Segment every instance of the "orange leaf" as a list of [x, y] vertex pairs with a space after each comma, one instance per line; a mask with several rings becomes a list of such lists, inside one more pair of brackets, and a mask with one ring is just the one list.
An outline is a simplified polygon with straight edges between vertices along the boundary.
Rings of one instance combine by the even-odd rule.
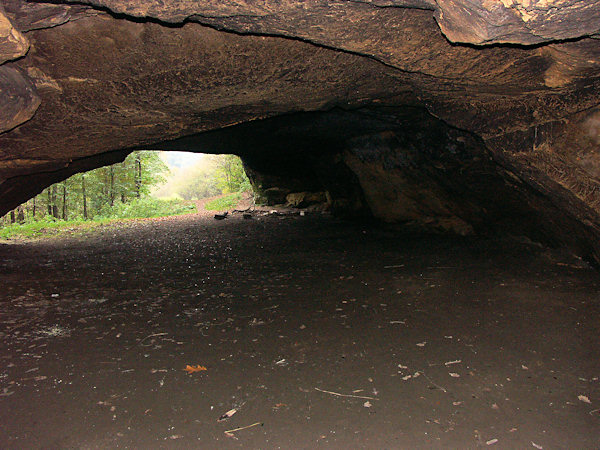
[[184, 370], [190, 374], [194, 373], [195, 372], [206, 371], [207, 369], [206, 367], [199, 365], [194, 366], [186, 365], [185, 369]]

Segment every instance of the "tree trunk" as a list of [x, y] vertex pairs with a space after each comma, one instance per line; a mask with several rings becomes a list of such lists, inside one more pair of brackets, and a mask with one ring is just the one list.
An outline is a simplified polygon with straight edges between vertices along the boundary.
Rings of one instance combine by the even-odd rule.
[[36, 215], [36, 200], [37, 196], [35, 197], [33, 197], [32, 202], [33, 200], [32, 209], [32, 216], [35, 221]]
[[88, 218], [87, 206], [86, 187], [85, 180], [85, 176], [83, 173], [81, 179], [82, 183], [82, 187], [83, 207], [83, 215], [85, 220], [89, 219]]
[[21, 224], [25, 223], [25, 216], [24, 207], [23, 205], [19, 205], [17, 209], [17, 222]]
[[62, 218], [63, 220], [67, 220], [68, 216], [67, 215], [67, 190], [66, 183], [63, 183], [63, 199]]
[[11, 210], [10, 215], [10, 223], [13, 224], [14, 224], [16, 220], [15, 217], [15, 211], [13, 210]]
[[52, 213], [53, 217], [57, 218], [58, 220], [59, 216], [57, 202], [57, 186], [53, 184], [52, 189]]
[[114, 205], [115, 196], [114, 181], [114, 167], [110, 166], [109, 170], [110, 180], [110, 193], [109, 191], [110, 206], [113, 207]]
[[48, 215], [51, 216], [52, 216], [52, 201], [51, 190], [52, 189], [48, 188], [47, 193], [47, 201]]
[[135, 181], [136, 193], [136, 197], [139, 198], [141, 197], [142, 173], [141, 158], [139, 154], [140, 153], [136, 154], [135, 163]]

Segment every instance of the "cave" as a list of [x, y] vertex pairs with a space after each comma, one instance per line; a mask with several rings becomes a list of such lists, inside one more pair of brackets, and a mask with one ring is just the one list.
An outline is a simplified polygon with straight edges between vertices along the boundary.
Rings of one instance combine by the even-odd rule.
[[[597, 315], [597, 270], [600, 265], [600, 3], [571, 0], [482, 0], [238, 1], [110, 0], [45, 1], [3, 0], [0, 4], [0, 216], [71, 175], [118, 162], [137, 149], [240, 155], [259, 202], [273, 206], [306, 192], [321, 197], [331, 216], [285, 225], [294, 236], [305, 235], [331, 243], [334, 254], [345, 238], [358, 254], [377, 259], [380, 253], [390, 269], [396, 268], [383, 240], [402, 249], [404, 259], [418, 249], [452, 267], [447, 255], [432, 256], [431, 246], [468, 256], [486, 268], [485, 251], [513, 265], [496, 278], [519, 279], [518, 266], [531, 277], [555, 277], [559, 292], [574, 284], [574, 304], [565, 299], [547, 300], [534, 294], [524, 316], [534, 321], [534, 309], [555, 308], [552, 326], [565, 333], [556, 311], [576, 310], [592, 321]], [[569, 350], [588, 387], [574, 394], [573, 403], [593, 406], [573, 427], [587, 435], [579, 440], [566, 440], [567, 430], [552, 430], [545, 445], [594, 446], [593, 429], [597, 426], [598, 378], [591, 375], [597, 366], [596, 324], [587, 322]], [[334, 445], [395, 447], [496, 445], [493, 434], [484, 437], [478, 425], [474, 440], [421, 440], [405, 434], [404, 438], [322, 441]], [[38, 284], [26, 258], [55, 267], [43, 246], [34, 250], [2, 243], [8, 293], [19, 280], [14, 260], [25, 273], [20, 283]], [[251, 237], [250, 222], [242, 223], [250, 244], [271, 249], [264, 262], [246, 261], [257, 270], [277, 266], [282, 279], [286, 263], [302, 277], [301, 266], [312, 258], [319, 261], [318, 250], [307, 243], [303, 258], [290, 252], [284, 265], [274, 243]], [[206, 225], [214, 246], [197, 256], [230, 268], [231, 258], [219, 254], [218, 236], [231, 248], [242, 246], [218, 227], [238, 222]], [[84, 444], [74, 440], [46, 441], [38, 436], [24, 445], [60, 447]], [[539, 266], [538, 256], [560, 261], [561, 274]], [[107, 273], [121, 273], [98, 248], [94, 264], [105, 263]], [[511, 308], [489, 299], [491, 309], [514, 318]], [[200, 238], [192, 225], [182, 225], [182, 240]], [[440, 422], [433, 413], [425, 419], [449, 432], [454, 425]], [[118, 445], [118, 440], [99, 440], [89, 446], [102, 448]], [[70, 251], [58, 249], [64, 277]], [[345, 398], [364, 396], [369, 410], [375, 394], [354, 393]], [[499, 442], [507, 448], [525, 445], [516, 438]], [[165, 432], [169, 443], [176, 447], [182, 435]], [[448, 390], [427, 377], [431, 389], [446, 394]], [[124, 444], [158, 446], [157, 441], [134, 440]], [[71, 253], [85, 259], [83, 247], [73, 243]], [[270, 233], [287, 243], [284, 231], [268, 227]], [[544, 389], [554, 386], [550, 372], [544, 372]], [[429, 260], [413, 270], [421, 274], [434, 263]], [[5, 387], [6, 400], [14, 403], [13, 387]], [[499, 397], [490, 403], [494, 411], [503, 410]], [[256, 436], [249, 446], [270, 445]], [[221, 277], [241, 277], [233, 267]], [[20, 442], [3, 439], [3, 445], [18, 448]], [[426, 369], [405, 376], [426, 378]], [[238, 443], [232, 432], [224, 445]], [[513, 362], [524, 373], [534, 368]], [[274, 440], [280, 445], [294, 446], [294, 441]], [[369, 236], [364, 242], [348, 230]], [[101, 400], [109, 410], [117, 401]], [[486, 426], [496, 420], [486, 411]], [[301, 255], [304, 247], [288, 242]], [[127, 248], [126, 242], [117, 239], [117, 248]], [[354, 287], [359, 295], [367, 281]], [[92, 276], [82, 268], [82, 280]], [[306, 308], [320, 309], [311, 300]], [[11, 258], [13, 250], [26, 256]], [[148, 342], [161, 340], [157, 332]], [[330, 283], [317, 277], [312, 283]]]

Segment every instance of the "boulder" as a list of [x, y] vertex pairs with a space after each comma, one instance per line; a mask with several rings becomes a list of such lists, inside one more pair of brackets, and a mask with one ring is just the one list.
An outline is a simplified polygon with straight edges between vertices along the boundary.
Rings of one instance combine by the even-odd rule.
[[287, 205], [292, 207], [299, 208], [305, 208], [311, 205], [327, 203], [327, 197], [325, 192], [297, 192], [295, 193], [291, 193], [286, 196], [286, 201]]

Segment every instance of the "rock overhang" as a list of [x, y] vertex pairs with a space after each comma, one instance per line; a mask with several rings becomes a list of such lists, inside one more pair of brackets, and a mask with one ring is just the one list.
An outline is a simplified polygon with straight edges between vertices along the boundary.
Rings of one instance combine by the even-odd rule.
[[[381, 216], [395, 204], [401, 220], [423, 213], [422, 219], [457, 231], [497, 226], [512, 207], [515, 221], [528, 224], [515, 230], [542, 240], [570, 246], [591, 260], [598, 259], [600, 191], [597, 121], [600, 101], [599, 2], [561, 1], [463, 2], [459, 1], [267, 2], [223, 2], [94, 0], [75, 4], [5, 1], [1, 13], [11, 31], [0, 35], [0, 55], [8, 55], [1, 70], [0, 207], [4, 212], [67, 175], [114, 161], [136, 148], [172, 148], [207, 151], [239, 153], [256, 174], [270, 175], [270, 183], [291, 181], [317, 188], [328, 171], [361, 187], [357, 190], [341, 183], [328, 187], [342, 195], [356, 194], [367, 209]], [[460, 157], [444, 144], [450, 134], [473, 143], [462, 177], [443, 177], [439, 168], [460, 163]], [[476, 171], [498, 175], [475, 199], [461, 179], [484, 186]], [[414, 174], [420, 174], [436, 186], [434, 196], [424, 201], [420, 182]], [[366, 168], [357, 155], [377, 143], [380, 153]], [[377, 190], [409, 192], [384, 207]], [[489, 199], [500, 191], [506, 201], [501, 214], [489, 207]], [[394, 166], [402, 157], [414, 166], [413, 176]], [[427, 148], [436, 148], [436, 158], [425, 158]], [[375, 188], [377, 178], [388, 181]], [[427, 138], [440, 135], [439, 143]], [[421, 200], [428, 208], [416, 207]]]

